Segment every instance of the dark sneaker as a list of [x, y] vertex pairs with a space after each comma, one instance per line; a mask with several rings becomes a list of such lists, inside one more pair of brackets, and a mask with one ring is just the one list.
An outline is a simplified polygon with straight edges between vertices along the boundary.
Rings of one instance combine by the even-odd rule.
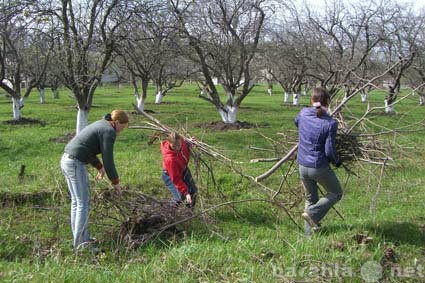
[[320, 227], [310, 216], [307, 212], [303, 212], [305, 213], [302, 213], [302, 216], [307, 223], [311, 226], [314, 231], [318, 230], [319, 228], [320, 230]]

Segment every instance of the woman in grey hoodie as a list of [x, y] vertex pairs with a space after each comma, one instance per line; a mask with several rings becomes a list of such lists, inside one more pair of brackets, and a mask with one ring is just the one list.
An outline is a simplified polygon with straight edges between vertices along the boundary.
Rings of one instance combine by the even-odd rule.
[[[90, 197], [88, 176], [87, 171], [86, 164], [90, 164], [99, 170], [95, 180], [102, 179], [106, 171], [107, 175], [118, 194], [121, 194], [121, 188], [118, 174], [115, 167], [113, 151], [116, 135], [122, 131], [128, 124], [128, 116], [123, 110], [114, 110], [103, 119], [95, 122], [87, 126], [66, 145], [61, 161], [61, 168], [67, 182], [71, 198], [71, 225], [73, 236], [73, 245], [74, 249], [78, 249], [87, 246], [95, 240], [89, 236], [88, 222]], [[103, 165], [97, 156], [98, 154], [102, 154]]]

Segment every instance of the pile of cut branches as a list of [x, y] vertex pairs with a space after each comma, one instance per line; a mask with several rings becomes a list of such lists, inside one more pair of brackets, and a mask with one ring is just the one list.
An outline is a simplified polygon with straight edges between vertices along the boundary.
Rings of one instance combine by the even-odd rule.
[[124, 189], [123, 193], [119, 198], [111, 189], [99, 190], [94, 199], [94, 211], [103, 219], [110, 219], [113, 223], [110, 233], [113, 240], [130, 248], [136, 248], [148, 242], [152, 239], [160, 234], [169, 235], [173, 235], [179, 232], [177, 225], [184, 225], [185, 221], [193, 216], [192, 210], [183, 205], [178, 206], [174, 203], [168, 200], [159, 200], [128, 187]]

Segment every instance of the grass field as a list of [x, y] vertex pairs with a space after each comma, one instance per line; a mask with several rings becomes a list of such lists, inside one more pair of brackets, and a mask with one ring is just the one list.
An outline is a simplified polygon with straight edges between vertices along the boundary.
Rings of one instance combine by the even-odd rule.
[[[385, 143], [392, 146], [391, 155], [395, 160], [379, 180], [381, 167], [357, 164], [352, 168], [360, 177], [350, 176], [342, 169], [336, 170], [346, 193], [336, 208], [344, 217], [344, 221], [332, 210], [325, 219], [323, 231], [309, 238], [292, 222], [283, 209], [263, 201], [242, 201], [252, 199], [269, 199], [268, 195], [247, 180], [221, 164], [211, 159], [218, 187], [213, 187], [203, 171], [198, 182], [202, 207], [206, 208], [230, 201], [241, 201], [241, 203], [212, 210], [206, 222], [202, 217], [180, 227], [183, 232], [170, 237], [159, 236], [147, 244], [133, 250], [118, 246], [111, 239], [111, 228], [95, 209], [91, 210], [91, 233], [100, 240], [101, 253], [73, 253], [69, 220], [69, 203], [67, 186], [58, 166], [65, 144], [54, 140], [75, 132], [75, 101], [69, 97], [67, 90], [62, 90], [59, 99], [53, 100], [47, 92], [46, 104], [39, 104], [37, 94], [32, 93], [23, 109], [23, 117], [42, 121], [36, 124], [12, 125], [5, 122], [12, 118], [11, 100], [0, 92], [0, 192], [2, 203], [0, 214], [0, 282], [376, 282], [425, 282], [425, 226], [424, 205], [425, 181], [423, 125], [418, 123], [417, 131], [393, 133], [381, 138]], [[249, 163], [249, 159], [274, 157], [273, 152], [249, 149], [253, 147], [272, 149], [273, 145], [265, 136], [277, 141], [286, 135], [294, 135], [295, 127], [292, 120], [301, 108], [282, 104], [282, 93], [277, 91], [273, 96], [268, 96], [264, 85], [256, 87], [243, 103], [237, 119], [258, 125], [251, 129], [215, 131], [198, 125], [220, 119], [213, 107], [197, 97], [196, 86], [187, 84], [165, 97], [163, 105], [155, 105], [153, 96], [148, 97], [146, 108], [155, 112], [153, 115], [165, 124], [186, 131], [236, 161], [238, 168], [248, 175], [257, 176], [270, 168], [271, 163]], [[124, 185], [159, 199], [170, 197], [161, 179], [161, 159], [158, 142], [148, 146], [151, 130], [127, 129], [119, 136], [115, 145], [115, 158], [118, 171]], [[367, 126], [370, 133], [422, 122], [425, 108], [418, 106], [417, 96], [411, 96], [396, 105], [397, 115], [387, 116], [378, 110], [370, 114]], [[289, 172], [288, 180], [278, 197], [279, 201], [297, 204], [289, 210], [298, 225], [302, 225], [301, 214], [303, 206], [302, 193], [295, 164], [289, 162], [263, 183], [277, 191], [283, 175]], [[90, 122], [97, 120], [112, 109], [117, 108], [132, 111], [133, 96], [130, 88], [119, 90], [114, 86], [104, 86], [97, 91], [89, 118]], [[344, 109], [346, 121], [352, 124], [367, 108], [356, 96]], [[384, 94], [377, 92], [370, 96], [371, 106], [382, 106]], [[131, 114], [130, 125], [142, 125], [144, 119], [139, 115]], [[107, 184], [94, 183], [91, 176], [92, 197]], [[18, 177], [22, 165], [26, 165], [24, 177]], [[301, 103], [307, 105], [308, 98], [302, 97]], [[203, 210], [200, 204], [195, 211]]]

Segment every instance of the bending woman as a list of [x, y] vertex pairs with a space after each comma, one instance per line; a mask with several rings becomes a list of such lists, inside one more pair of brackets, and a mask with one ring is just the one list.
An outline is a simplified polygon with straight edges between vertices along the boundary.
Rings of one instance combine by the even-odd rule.
[[[295, 123], [299, 131], [298, 153], [297, 158], [299, 165], [299, 171], [301, 180], [305, 190], [306, 201], [304, 213], [302, 215], [305, 221], [305, 231], [308, 236], [311, 229], [316, 230], [320, 228], [320, 222], [332, 206], [341, 199], [343, 194], [340, 183], [332, 169], [330, 168], [329, 163], [333, 163], [337, 167], [341, 166], [341, 161], [337, 153], [335, 144], [337, 128], [337, 122], [327, 113], [330, 102], [330, 94], [323, 88], [314, 88], [311, 100], [312, 107], [302, 109], [295, 119]], [[320, 184], [327, 192], [325, 196], [319, 199], [318, 184]]]
[[[121, 194], [121, 188], [118, 174], [115, 166], [113, 153], [116, 136], [119, 133], [128, 125], [128, 116], [124, 111], [118, 110], [114, 110], [111, 114], [107, 114], [104, 119], [95, 122], [87, 126], [66, 145], [61, 161], [61, 168], [67, 182], [71, 198], [71, 225], [73, 236], [73, 246], [75, 250], [91, 243], [94, 239], [90, 238], [88, 226], [90, 196], [89, 187], [89, 181], [87, 171], [86, 164], [90, 164], [99, 170], [95, 179], [99, 180], [103, 178], [105, 171], [118, 194]], [[102, 154], [103, 163], [97, 158], [96, 154]]]

